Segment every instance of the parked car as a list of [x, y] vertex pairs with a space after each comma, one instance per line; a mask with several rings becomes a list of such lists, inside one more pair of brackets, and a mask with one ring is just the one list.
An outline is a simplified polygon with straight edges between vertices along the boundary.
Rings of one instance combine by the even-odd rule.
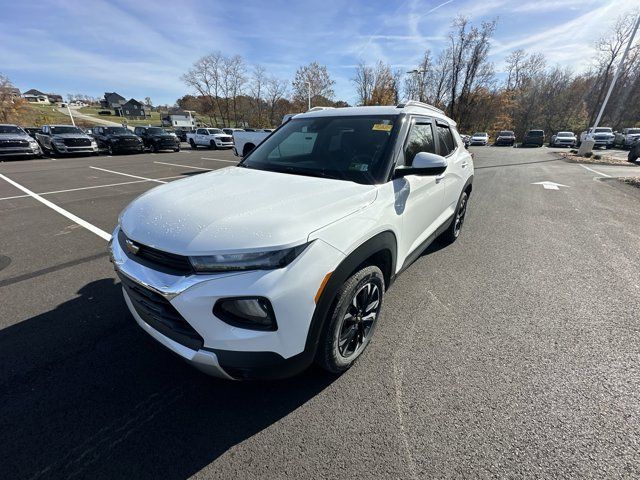
[[454, 242], [461, 234], [473, 181], [473, 160], [456, 131], [456, 124], [441, 111], [417, 102], [396, 106], [352, 107], [304, 113], [287, 122], [238, 164], [154, 188], [133, 201], [121, 214], [110, 245], [110, 256], [122, 283], [125, 301], [133, 317], [146, 333], [189, 363], [210, 374], [229, 379], [274, 378], [290, 376], [305, 369], [314, 361], [330, 372], [339, 373], [349, 368], [369, 344], [382, 308], [385, 292], [400, 272], [412, 263], [436, 237], [444, 244]]
[[485, 146], [488, 145], [489, 141], [489, 137], [488, 133], [484, 132], [476, 132], [471, 136], [470, 145], [481, 145]]
[[256, 131], [244, 131], [242, 132], [234, 132], [233, 138], [234, 144], [234, 155], [242, 157], [246, 155], [271, 134], [263, 131], [260, 132]]
[[197, 149], [198, 146], [202, 146], [214, 149], [221, 148], [230, 148], [234, 146], [233, 137], [224, 133], [221, 129], [215, 128], [199, 128], [193, 133], [187, 133], [187, 140], [192, 149]]
[[41, 128], [39, 127], [25, 127], [23, 128], [22, 128], [26, 133], [34, 139], [36, 139], [36, 134], [41, 131]]
[[517, 140], [513, 131], [500, 131], [497, 136], [495, 142], [495, 146], [503, 146], [501, 145], [513, 146]]
[[233, 136], [234, 131], [235, 132], [244, 131], [244, 129], [238, 128], [222, 128], [223, 132], [228, 135]]
[[40, 156], [42, 151], [37, 141], [33, 138], [25, 131], [17, 125], [9, 124], [0, 124], [0, 158], [9, 157], [27, 157]]
[[36, 138], [42, 149], [46, 153], [55, 155], [79, 153], [87, 153], [98, 154], [98, 146], [96, 140], [85, 133], [77, 127], [70, 125], [45, 125], [39, 133], [37, 133]]
[[636, 139], [635, 141], [630, 147], [628, 155], [628, 161], [634, 163], [636, 162], [639, 157], [640, 159], [640, 139]]
[[630, 148], [640, 137], [640, 128], [626, 128], [619, 132], [615, 132], [614, 137], [613, 146], [625, 149]]
[[568, 131], [561, 131], [552, 136], [550, 143], [550, 147], [559, 147], [563, 146], [570, 147], [575, 147], [577, 143], [577, 139], [576, 135], [572, 132]]
[[120, 153], [131, 153], [133, 152], [140, 153], [144, 151], [144, 145], [142, 139], [133, 133], [128, 129], [124, 127], [115, 127], [95, 126], [92, 130], [92, 134], [96, 141], [100, 150], [105, 151], [108, 155], [112, 155]]
[[593, 133], [593, 139], [595, 142], [595, 147], [612, 148], [615, 137], [613, 133], [612, 128], [608, 127], [598, 127], [593, 130], [593, 126], [586, 131], [583, 131], [580, 136], [578, 146], [587, 138], [587, 136]]
[[544, 143], [545, 135], [544, 130], [533, 129], [532, 130], [528, 130], [523, 139], [521, 143], [520, 147], [531, 146], [542, 147]]
[[177, 134], [167, 132], [165, 129], [158, 127], [135, 127], [134, 132], [137, 135], [142, 139], [144, 146], [152, 152], [157, 152], [163, 150], [172, 150], [175, 152], [180, 152], [180, 141]]

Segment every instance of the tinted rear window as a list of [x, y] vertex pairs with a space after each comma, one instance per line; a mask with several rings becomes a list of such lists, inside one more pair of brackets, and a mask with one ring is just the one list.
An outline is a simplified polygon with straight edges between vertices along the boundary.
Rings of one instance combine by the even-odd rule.
[[530, 136], [534, 137], [543, 136], [544, 134], [544, 132], [540, 130], [531, 130], [533, 131], [529, 131], [527, 135]]

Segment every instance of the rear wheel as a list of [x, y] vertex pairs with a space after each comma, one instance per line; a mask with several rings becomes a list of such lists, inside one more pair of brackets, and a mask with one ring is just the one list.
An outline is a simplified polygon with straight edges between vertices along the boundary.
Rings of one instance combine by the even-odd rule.
[[364, 351], [370, 342], [375, 330], [376, 322], [382, 307], [383, 297], [385, 288], [384, 277], [380, 269], [376, 266], [367, 266], [353, 274], [343, 285], [337, 293], [332, 309], [321, 334], [316, 361], [321, 367], [333, 373], [340, 373], [346, 371]]
[[441, 234], [440, 239], [443, 243], [450, 244], [456, 241], [460, 234], [465, 220], [469, 195], [465, 190], [461, 195], [451, 224], [447, 230]]

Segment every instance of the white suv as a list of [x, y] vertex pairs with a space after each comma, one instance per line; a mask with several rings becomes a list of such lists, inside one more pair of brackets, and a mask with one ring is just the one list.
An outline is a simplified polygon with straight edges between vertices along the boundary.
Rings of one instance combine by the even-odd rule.
[[397, 107], [358, 107], [316, 111], [299, 115], [284, 124], [237, 165], [156, 187], [137, 198], [121, 214], [111, 242], [111, 258], [122, 282], [125, 301], [138, 324], [156, 340], [203, 371], [224, 378], [242, 379], [284, 377], [300, 372], [314, 361], [336, 374], [349, 368], [370, 342], [383, 302], [383, 295], [400, 272], [414, 261], [436, 236], [449, 243], [457, 239], [464, 220], [473, 179], [473, 162], [452, 121], [439, 110], [414, 101]]

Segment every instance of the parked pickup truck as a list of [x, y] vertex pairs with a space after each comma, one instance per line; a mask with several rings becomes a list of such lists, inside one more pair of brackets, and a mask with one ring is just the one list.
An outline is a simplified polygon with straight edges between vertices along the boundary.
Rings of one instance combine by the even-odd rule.
[[612, 128], [608, 127], [597, 127], [594, 132], [592, 127], [587, 130], [588, 131], [583, 131], [580, 135], [579, 141], [579, 145], [586, 140], [589, 135], [593, 134], [593, 139], [595, 142], [595, 147], [600, 147], [611, 148], [614, 142], [615, 136], [613, 133]]
[[615, 135], [613, 145], [614, 147], [618, 147], [628, 149], [640, 138], [640, 128], [626, 128], [619, 132], [615, 132]]
[[250, 152], [272, 133], [271, 132], [259, 131], [236, 131], [233, 133], [234, 147], [234, 154], [240, 157], [244, 157]]
[[11, 156], [39, 156], [42, 152], [36, 140], [30, 136], [21, 128], [15, 125], [5, 124], [0, 124], [0, 157]]
[[98, 147], [96, 141], [77, 127], [70, 125], [45, 125], [40, 132], [36, 134], [37, 140], [44, 152], [52, 154], [91, 153], [98, 154]]
[[220, 129], [216, 128], [199, 128], [191, 133], [187, 133], [186, 138], [192, 149], [196, 149], [200, 146], [214, 149], [221, 148], [231, 148], [234, 146], [233, 137], [226, 134]]

